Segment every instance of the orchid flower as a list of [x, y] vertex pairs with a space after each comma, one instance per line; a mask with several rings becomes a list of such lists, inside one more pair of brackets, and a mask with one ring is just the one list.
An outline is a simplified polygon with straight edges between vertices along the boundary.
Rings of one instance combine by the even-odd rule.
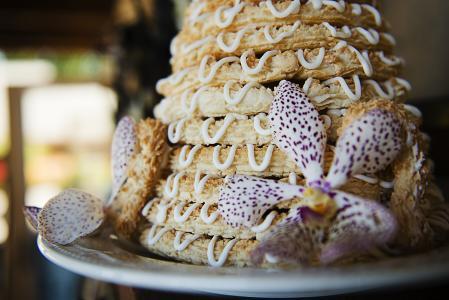
[[269, 120], [274, 143], [295, 161], [307, 181], [305, 186], [287, 184], [271, 180], [248, 176], [234, 175], [227, 178], [220, 192], [218, 207], [223, 218], [232, 226], [245, 226], [250, 227], [256, 225], [264, 214], [279, 202], [299, 197], [301, 203], [291, 208], [288, 216], [266, 235], [258, 246], [252, 253], [252, 259], [255, 264], [261, 264], [266, 257], [282, 261], [306, 264], [316, 260], [326, 264], [356, 252], [364, 252], [389, 242], [395, 236], [397, 225], [395, 218], [388, 209], [375, 201], [362, 198], [337, 190], [354, 175], [375, 173], [383, 169], [392, 162], [401, 150], [401, 128], [395, 115], [388, 111], [380, 109], [371, 110], [347, 126], [337, 142], [334, 159], [327, 176], [324, 175], [323, 165], [326, 142], [326, 131], [317, 111], [308, 98], [297, 85], [284, 80], [279, 85], [269, 113]]
[[111, 151], [112, 182], [112, 191], [109, 199], [107, 203], [108, 204], [112, 203], [124, 182], [126, 182], [128, 165], [133, 153], [134, 153], [137, 141], [137, 137], [135, 127], [135, 122], [131, 117], [125, 116], [119, 122], [115, 131], [112, 142]]

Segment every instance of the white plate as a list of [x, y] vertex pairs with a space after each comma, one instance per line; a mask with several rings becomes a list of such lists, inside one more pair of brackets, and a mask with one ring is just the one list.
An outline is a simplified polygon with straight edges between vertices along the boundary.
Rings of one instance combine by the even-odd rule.
[[331, 268], [312, 268], [292, 271], [239, 268], [215, 268], [204, 266], [197, 266], [179, 263], [152, 256], [136, 246], [124, 243], [114, 239], [98, 236], [89, 238], [84, 238], [66, 246], [51, 244], [38, 237], [38, 245], [41, 253], [52, 262], [75, 273], [100, 280], [135, 287], [183, 292], [204, 292], [228, 295], [280, 298], [334, 295], [353, 292], [409, 284], [415, 284], [438, 279], [449, 276], [449, 246], [426, 254], [390, 259], [373, 263]]

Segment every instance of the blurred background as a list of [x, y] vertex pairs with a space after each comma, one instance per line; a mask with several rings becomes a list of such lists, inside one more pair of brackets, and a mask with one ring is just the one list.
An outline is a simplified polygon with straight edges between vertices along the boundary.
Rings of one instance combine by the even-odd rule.
[[[68, 186], [86, 190], [100, 197], [107, 195], [110, 187], [109, 146], [117, 117], [131, 113], [135, 118], [152, 115], [152, 108], [159, 98], [154, 89], [157, 80], [169, 74], [169, 43], [182, 21], [182, 14], [189, 0], [40, 0], [1, 0], [0, 5], [0, 299], [113, 299], [117, 296], [126, 298], [126, 289], [112, 289], [106, 284], [85, 279], [63, 270], [48, 262], [38, 253], [34, 235], [26, 228], [21, 211], [23, 205], [43, 206], [44, 202]], [[447, 82], [449, 63], [449, 0], [396, 0], [381, 2], [385, 17], [389, 20], [398, 43], [397, 53], [408, 62], [403, 76], [412, 82], [413, 90], [410, 101], [424, 112], [425, 130], [433, 137], [432, 155], [436, 163], [436, 175], [443, 182], [448, 182], [449, 163], [447, 159], [449, 131], [449, 86]]]

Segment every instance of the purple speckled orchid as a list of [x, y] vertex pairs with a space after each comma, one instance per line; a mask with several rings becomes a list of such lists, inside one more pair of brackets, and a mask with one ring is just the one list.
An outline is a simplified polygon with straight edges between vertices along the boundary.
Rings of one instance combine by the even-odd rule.
[[306, 264], [316, 259], [325, 264], [356, 252], [363, 252], [388, 243], [395, 235], [397, 226], [395, 218], [388, 209], [375, 201], [365, 199], [337, 190], [354, 175], [375, 173], [383, 169], [395, 159], [401, 148], [401, 128], [397, 119], [392, 113], [381, 109], [374, 109], [363, 115], [346, 128], [337, 142], [334, 160], [326, 177], [323, 168], [326, 139], [326, 131], [317, 111], [298, 85], [284, 80], [279, 84], [269, 115], [270, 125], [273, 136], [273, 142], [293, 159], [300, 169], [306, 180], [306, 186], [292, 185], [275, 181], [248, 176], [235, 175], [228, 177], [221, 191], [218, 206], [221, 214], [229, 225], [253, 227], [268, 210], [280, 202], [297, 197], [301, 199], [301, 203], [290, 209], [289, 215], [269, 233], [264, 238], [252, 254], [253, 263], [260, 264], [267, 257], [288, 262]]
[[119, 122], [114, 134], [111, 149], [111, 162], [113, 182], [111, 195], [107, 203], [110, 204], [116, 196], [121, 187], [126, 180], [127, 176], [127, 170], [130, 159], [135, 150], [137, 137], [136, 138], [135, 122], [131, 117], [125, 116]]

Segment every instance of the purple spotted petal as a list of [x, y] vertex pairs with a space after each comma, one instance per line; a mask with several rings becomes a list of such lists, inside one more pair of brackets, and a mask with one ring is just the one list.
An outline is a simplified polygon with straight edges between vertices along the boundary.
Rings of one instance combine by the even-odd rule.
[[109, 202], [113, 199], [125, 180], [126, 180], [126, 174], [129, 161], [135, 149], [136, 141], [135, 123], [133, 119], [129, 117], [123, 117], [119, 122], [116, 129], [114, 134], [111, 148], [112, 172], [113, 181], [112, 192]]
[[328, 175], [327, 180], [333, 188], [343, 185], [351, 176], [359, 174], [371, 174], [384, 169], [388, 165], [392, 162], [400, 151], [401, 147], [401, 128], [400, 123], [392, 113], [381, 109], [375, 109], [364, 115], [346, 128], [337, 143], [334, 161]]
[[256, 265], [260, 265], [265, 260], [271, 263], [270, 259], [280, 263], [308, 264], [313, 260], [318, 258], [319, 250], [323, 242], [326, 227], [329, 223], [322, 217], [313, 213], [309, 208], [299, 206], [292, 209], [287, 218], [264, 237], [260, 244], [255, 248], [251, 254], [251, 260]]
[[104, 218], [103, 205], [103, 201], [90, 194], [74, 189], [69, 189], [62, 192], [47, 202], [41, 211], [38, 218], [38, 227], [40, 235], [48, 241], [64, 245], [70, 243], [78, 238], [89, 234], [95, 231], [102, 223]]
[[340, 258], [345, 257], [357, 253], [365, 253], [376, 247], [384, 245], [389, 242], [395, 237], [397, 230], [397, 223], [393, 214], [385, 207], [378, 202], [363, 199], [347, 193], [336, 191], [336, 195], [334, 196], [338, 209], [335, 219], [329, 229], [326, 243], [323, 247], [321, 254], [320, 261], [325, 264], [331, 263]]
[[248, 176], [234, 175], [227, 178], [225, 184], [222, 186], [218, 202], [218, 209], [221, 215], [228, 224], [235, 227], [243, 225], [250, 227], [256, 225], [264, 213], [273, 206], [282, 201], [301, 196], [304, 188], [300, 186], [281, 183], [271, 180]]
[[270, 125], [273, 135], [273, 140], [275, 144], [292, 158], [300, 168], [309, 183], [323, 178], [323, 172], [322, 168], [326, 143], [326, 131], [317, 111], [308, 98], [301, 90], [298, 85], [285, 80], [282, 80], [277, 88], [275, 97], [271, 107], [269, 115]]
[[26, 220], [36, 232], [38, 229], [38, 216], [41, 210], [41, 208], [30, 206], [25, 206], [23, 209], [24, 215]]

